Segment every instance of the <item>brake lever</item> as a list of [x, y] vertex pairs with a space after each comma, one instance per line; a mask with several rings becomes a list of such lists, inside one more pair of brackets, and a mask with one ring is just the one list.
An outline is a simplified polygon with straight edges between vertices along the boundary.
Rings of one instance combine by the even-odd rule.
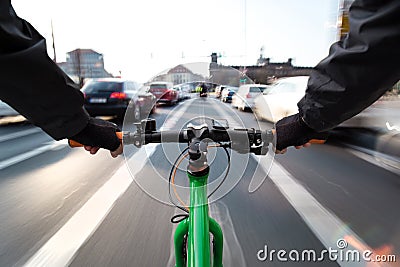
[[128, 143], [132, 143], [138, 148], [140, 148], [143, 144], [143, 133], [142, 122], [138, 122], [133, 124], [136, 126], [136, 132], [133, 134], [128, 132], [123, 136], [123, 140], [127, 142]]
[[273, 132], [272, 130], [267, 130], [265, 131], [260, 131], [260, 133], [256, 133], [255, 136], [254, 140], [254, 144], [256, 144], [257, 145], [252, 147], [251, 146], [250, 151], [256, 155], [265, 155], [268, 153], [269, 149], [269, 144], [273, 142], [274, 137]]

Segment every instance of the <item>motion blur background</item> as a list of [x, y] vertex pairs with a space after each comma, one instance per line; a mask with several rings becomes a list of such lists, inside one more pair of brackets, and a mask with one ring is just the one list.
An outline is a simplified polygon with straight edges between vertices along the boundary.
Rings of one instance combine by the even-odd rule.
[[[348, 8], [351, 1], [327, 0], [280, 0], [163, 1], [159, 0], [135, 1], [84, 1], [14, 0], [13, 5], [18, 15], [31, 23], [46, 38], [49, 56], [78, 84], [86, 88], [93, 83], [120, 83], [120, 89], [104, 94], [86, 93], [85, 107], [122, 126], [124, 117], [119, 113], [101, 113], [117, 107], [126, 107], [135, 120], [149, 117], [156, 120], [158, 128], [170, 129], [198, 116], [225, 118], [232, 127], [240, 126], [270, 129], [278, 117], [292, 113], [299, 97], [305, 92], [305, 82], [293, 82], [292, 76], [306, 81], [312, 67], [328, 54], [329, 45], [343, 37], [348, 30]], [[225, 236], [224, 266], [298, 266], [399, 266], [400, 244], [400, 215], [397, 211], [400, 200], [400, 117], [400, 88], [398, 83], [372, 106], [334, 129], [327, 144], [297, 151], [290, 149], [286, 155], [275, 157], [271, 168], [260, 168], [257, 157], [249, 157], [246, 167], [232, 166], [231, 175], [237, 183], [231, 191], [211, 206], [211, 214], [221, 223]], [[106, 150], [93, 157], [79, 149], [70, 149], [65, 141], [56, 142], [4, 103], [0, 102], [0, 253], [0, 266], [173, 266], [172, 238], [174, 226], [168, 221], [176, 211], [172, 206], [159, 202], [141, 188], [137, 181], [154, 177], [167, 177], [171, 163], [160, 145], [143, 150], [133, 150], [128, 161], [136, 167], [128, 171], [123, 156], [112, 160]], [[340, 239], [346, 240], [348, 248], [363, 251], [370, 249], [376, 255], [396, 256], [398, 262], [350, 262], [326, 259], [322, 262], [261, 262], [256, 255], [266, 245], [272, 249], [296, 250], [338, 248], [336, 242]], [[227, 162], [222, 153], [213, 159], [212, 172], [222, 173]], [[199, 99], [199, 82], [207, 84], [208, 98]], [[253, 179], [264, 181], [255, 192], [249, 193], [249, 182]], [[269, 100], [274, 102], [264, 109]]]

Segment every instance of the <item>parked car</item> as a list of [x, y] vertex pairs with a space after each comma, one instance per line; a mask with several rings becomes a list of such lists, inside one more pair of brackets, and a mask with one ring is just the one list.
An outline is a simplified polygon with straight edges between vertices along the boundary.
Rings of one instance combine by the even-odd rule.
[[221, 96], [221, 101], [224, 102], [231, 103], [234, 95], [239, 89], [239, 87], [227, 87], [222, 91]]
[[184, 94], [185, 99], [190, 99], [191, 97], [192, 88], [191, 87], [189, 84], [183, 84], [181, 87], [182, 90]]
[[218, 85], [215, 90], [216, 99], [217, 98], [221, 98], [222, 94], [223, 91], [228, 87], [230, 86], [226, 85]]
[[291, 115], [296, 114], [298, 111], [297, 102], [304, 96], [307, 85], [308, 80], [309, 76], [299, 76], [297, 77], [283, 78], [279, 80], [273, 85], [269, 91], [264, 91], [264, 94], [257, 97], [255, 101], [255, 113], [258, 118], [267, 120], [272, 122], [276, 122], [282, 118]]
[[[140, 112], [142, 116], [148, 117], [148, 115], [155, 113], [157, 106], [157, 100], [155, 96], [150, 91], [148, 86], [142, 86], [136, 95], [137, 97], [137, 103], [139, 104], [140, 108]], [[135, 103], [134, 101], [131, 102]]]
[[0, 100], [0, 117], [7, 116], [15, 116], [20, 114], [6, 103]]
[[180, 101], [190, 98], [190, 94], [188, 90], [187, 90], [188, 88], [182, 85], [177, 85], [173, 87], [175, 91], [176, 90], [178, 94], [178, 100]]
[[166, 103], [170, 105], [173, 105], [177, 103], [179, 99], [178, 98], [179, 96], [177, 91], [173, 89], [173, 84], [170, 82], [152, 82], [150, 85], [150, 92], [156, 96], [158, 104], [159, 103]]
[[140, 84], [134, 81], [117, 78], [104, 78], [100, 79], [94, 79], [90, 80], [81, 88], [85, 96], [84, 106], [85, 108], [91, 116], [116, 116], [119, 118], [123, 118], [130, 102], [132, 106], [128, 109], [134, 111], [133, 118], [137, 121], [141, 120], [142, 114], [148, 114], [153, 110], [156, 102], [155, 96], [148, 92], [138, 90], [141, 88]]
[[270, 86], [263, 84], [245, 84], [247, 85], [242, 85], [240, 86], [238, 91], [235, 95], [232, 100], [232, 106], [244, 111], [246, 109], [253, 109], [254, 107], [254, 100], [257, 96], [262, 95], [262, 93]]

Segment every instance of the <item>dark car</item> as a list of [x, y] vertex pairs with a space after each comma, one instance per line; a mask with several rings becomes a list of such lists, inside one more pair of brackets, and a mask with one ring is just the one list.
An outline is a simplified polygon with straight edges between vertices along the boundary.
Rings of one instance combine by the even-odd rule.
[[94, 79], [89, 81], [83, 86], [82, 90], [85, 96], [85, 100], [84, 104], [85, 108], [91, 116], [116, 116], [119, 118], [123, 118], [130, 102], [131, 104], [129, 111], [133, 113], [134, 120], [139, 121], [143, 114], [148, 114], [155, 110], [156, 97], [146, 90], [141, 89], [140, 84], [134, 81], [117, 78], [105, 78], [103, 79]]

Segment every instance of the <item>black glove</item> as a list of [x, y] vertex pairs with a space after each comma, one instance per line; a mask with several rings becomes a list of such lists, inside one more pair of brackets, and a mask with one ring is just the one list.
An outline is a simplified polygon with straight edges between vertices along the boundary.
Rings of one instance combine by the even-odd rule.
[[121, 131], [117, 125], [113, 123], [99, 119], [95, 118], [90, 118], [88, 123], [86, 127], [80, 132], [74, 136], [70, 137], [69, 139], [76, 141], [84, 145], [103, 148], [107, 149], [111, 151], [115, 151], [119, 147], [121, 143], [116, 134], [117, 131]]
[[304, 121], [301, 118], [299, 114], [295, 114], [284, 118], [280, 120], [276, 123], [276, 137], [277, 135], [276, 148], [278, 150], [282, 150], [290, 146], [301, 146], [308, 142], [312, 139], [316, 139], [325, 140], [329, 137], [327, 132], [317, 132], [306, 125]]

